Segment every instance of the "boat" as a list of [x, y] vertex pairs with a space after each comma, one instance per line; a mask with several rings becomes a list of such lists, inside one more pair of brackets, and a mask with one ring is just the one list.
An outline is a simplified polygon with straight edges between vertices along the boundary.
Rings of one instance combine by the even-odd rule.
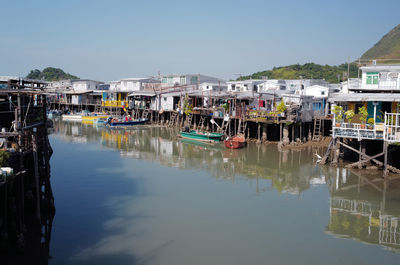
[[93, 123], [95, 125], [104, 125], [106, 124], [108, 119], [106, 118], [98, 118], [94, 120]]
[[64, 114], [61, 116], [63, 121], [82, 121], [82, 114]]
[[103, 113], [90, 113], [90, 114], [82, 116], [82, 122], [83, 122], [87, 124], [91, 124], [95, 122], [94, 121], [100, 118], [102, 118], [106, 120], [111, 116]]
[[145, 118], [135, 119], [122, 120], [115, 118], [113, 118], [109, 117], [105, 125], [110, 127], [113, 128], [122, 128], [131, 127], [139, 125], [143, 125], [147, 123], [150, 120]]
[[191, 131], [187, 130], [188, 131], [181, 131], [180, 133], [180, 137], [187, 139], [205, 142], [212, 142], [210, 143], [218, 142], [222, 141], [224, 134], [218, 133], [212, 133], [200, 131], [192, 130]]
[[236, 136], [230, 137], [225, 140], [224, 141], [225, 147], [229, 148], [230, 149], [236, 149], [244, 147], [246, 145], [246, 141], [244, 135], [242, 134], [237, 134]]
[[60, 116], [61, 114], [61, 112], [57, 110], [48, 110], [47, 112], [47, 116], [49, 119], [53, 119]]

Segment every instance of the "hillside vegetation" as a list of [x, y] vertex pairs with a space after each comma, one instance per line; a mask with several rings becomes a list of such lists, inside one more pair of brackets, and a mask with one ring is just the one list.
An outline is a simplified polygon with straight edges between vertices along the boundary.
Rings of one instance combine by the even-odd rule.
[[[323, 79], [331, 83], [337, 83], [347, 79], [348, 64], [342, 64], [338, 66], [321, 65], [313, 63], [307, 63], [302, 65], [298, 64], [280, 67], [275, 67], [271, 70], [267, 70], [259, 72], [246, 76], [239, 77], [238, 80], [257, 79], [261, 79], [265, 78], [272, 79]], [[357, 77], [358, 75], [358, 66], [353, 62], [350, 66], [350, 78]]]
[[31, 72], [26, 76], [26, 78], [31, 79], [41, 80], [50, 81], [55, 81], [67, 79], [79, 79], [78, 77], [64, 72], [63, 70], [59, 68], [48, 67], [44, 69], [43, 68], [43, 72], [37, 69], [29, 71]]
[[362, 55], [360, 59], [400, 59], [400, 23], [388, 33], [381, 38], [376, 44]]

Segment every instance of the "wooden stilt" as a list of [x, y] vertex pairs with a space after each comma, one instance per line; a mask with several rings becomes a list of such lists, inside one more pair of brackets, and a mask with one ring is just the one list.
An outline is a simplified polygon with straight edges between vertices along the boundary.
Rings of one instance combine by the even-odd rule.
[[384, 161], [384, 166], [383, 164], [384, 170], [384, 177], [386, 178], [388, 174], [388, 167], [387, 163], [388, 157], [388, 144], [385, 140], [383, 145]]
[[292, 140], [291, 138], [292, 141], [290, 142], [294, 143], [295, 141], [295, 124], [292, 124]]
[[34, 167], [35, 179], [36, 199], [36, 214], [37, 220], [41, 223], [40, 201], [41, 197], [40, 192], [40, 179], [38, 165], [37, 146], [37, 141], [36, 134], [32, 134], [32, 145], [33, 149]]
[[340, 143], [340, 139], [339, 141], [336, 137], [333, 144], [333, 149], [332, 147], [333, 152], [333, 156], [332, 165], [336, 166], [338, 163], [338, 154], [339, 152], [338, 143]]

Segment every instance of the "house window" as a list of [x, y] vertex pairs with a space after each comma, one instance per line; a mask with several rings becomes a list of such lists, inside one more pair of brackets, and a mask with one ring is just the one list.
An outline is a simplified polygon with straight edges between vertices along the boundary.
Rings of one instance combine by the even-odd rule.
[[192, 76], [191, 79], [191, 84], [196, 84], [198, 81], [198, 77], [196, 76]]
[[379, 73], [377, 72], [369, 72], [368, 74], [367, 72], [366, 84], [369, 85], [371, 84], [376, 85], [378, 84], [379, 77]]

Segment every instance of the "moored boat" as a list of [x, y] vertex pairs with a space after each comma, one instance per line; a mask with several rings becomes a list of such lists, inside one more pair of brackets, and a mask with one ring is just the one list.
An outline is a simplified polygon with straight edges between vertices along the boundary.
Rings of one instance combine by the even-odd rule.
[[246, 142], [245, 138], [243, 134], [237, 134], [236, 136], [230, 137], [225, 140], [224, 141], [225, 147], [229, 148], [230, 149], [236, 149], [241, 148], [245, 146]]
[[47, 113], [47, 118], [52, 119], [53, 119], [60, 116], [61, 114], [61, 112], [57, 110], [48, 110]]
[[218, 133], [212, 133], [193, 130], [192, 130], [190, 131], [182, 131], [181, 130], [180, 135], [182, 138], [189, 139], [198, 141], [209, 142], [218, 142], [222, 141], [224, 134]]
[[93, 123], [95, 125], [104, 125], [106, 124], [108, 119], [106, 118], [98, 118], [94, 120]]
[[62, 116], [62, 120], [65, 121], [82, 121], [82, 114], [63, 114]]
[[94, 121], [100, 118], [108, 119], [107, 118], [111, 116], [109, 115], [107, 115], [103, 113], [90, 113], [90, 114], [82, 116], [82, 122], [89, 123], [94, 123]]
[[141, 119], [136, 119], [132, 120], [132, 119], [125, 120], [121, 120], [114, 118], [109, 118], [106, 123], [106, 125], [112, 128], [122, 128], [131, 127], [139, 125], [143, 125], [147, 123], [149, 120], [150, 119], [139, 118]]

